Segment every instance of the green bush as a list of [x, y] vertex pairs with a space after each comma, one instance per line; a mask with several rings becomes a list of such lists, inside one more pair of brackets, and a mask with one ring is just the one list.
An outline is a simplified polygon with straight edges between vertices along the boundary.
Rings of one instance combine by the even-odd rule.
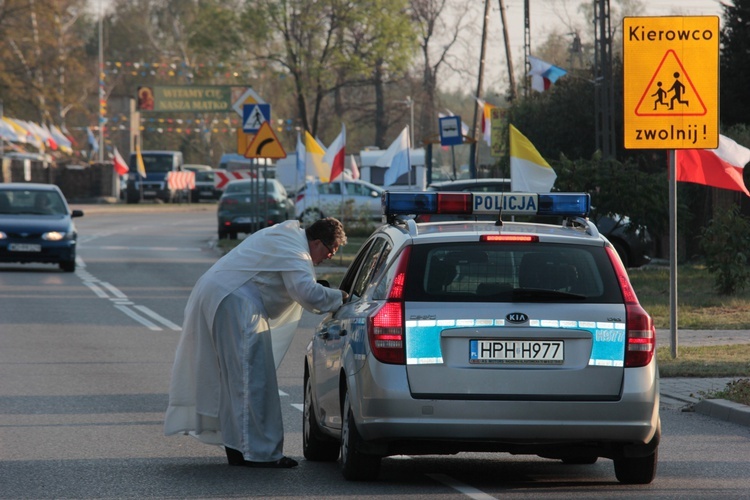
[[730, 210], [719, 212], [702, 231], [701, 247], [705, 255], [707, 267], [711, 273], [715, 275], [715, 287], [718, 293], [724, 295], [731, 295], [745, 288], [750, 280], [750, 267], [748, 263], [748, 249], [750, 249], [750, 221], [739, 213], [739, 209], [735, 207]]

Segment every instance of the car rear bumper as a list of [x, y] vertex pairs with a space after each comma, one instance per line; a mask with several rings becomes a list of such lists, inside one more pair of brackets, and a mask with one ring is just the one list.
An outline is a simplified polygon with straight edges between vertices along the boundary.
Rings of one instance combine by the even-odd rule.
[[621, 455], [627, 447], [645, 451], [657, 432], [659, 400], [658, 381], [654, 364], [648, 367], [626, 370], [622, 395], [618, 401], [595, 401], [471, 400], [413, 399], [408, 388], [404, 366], [376, 364], [368, 363], [349, 384], [355, 421], [358, 430], [364, 439], [373, 443], [381, 454], [416, 453], [429, 442], [430, 453], [454, 453], [458, 451], [505, 451], [549, 455], [559, 448], [567, 452], [576, 447], [586, 449], [588, 453], [611, 457]]

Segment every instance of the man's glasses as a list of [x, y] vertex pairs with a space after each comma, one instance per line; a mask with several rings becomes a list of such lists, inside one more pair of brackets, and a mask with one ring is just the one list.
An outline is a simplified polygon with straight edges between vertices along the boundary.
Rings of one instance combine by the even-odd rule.
[[329, 252], [328, 255], [329, 258], [334, 256], [336, 253], [336, 251], [334, 250], [329, 246], [321, 240], [320, 240], [323, 245], [328, 251]]

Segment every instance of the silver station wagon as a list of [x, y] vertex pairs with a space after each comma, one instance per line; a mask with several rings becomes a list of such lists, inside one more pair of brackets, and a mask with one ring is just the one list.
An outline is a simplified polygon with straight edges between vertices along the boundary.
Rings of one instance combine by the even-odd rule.
[[[655, 478], [660, 437], [659, 382], [655, 356], [655, 331], [651, 317], [640, 305], [616, 250], [587, 218], [590, 202], [588, 194], [558, 193], [384, 192], [383, 209], [387, 223], [369, 236], [339, 286], [351, 294], [347, 304], [320, 322], [307, 349], [304, 371], [304, 455], [309, 461], [339, 461], [346, 480], [373, 480], [378, 476], [381, 459], [392, 455], [451, 454], [466, 451], [530, 454], [574, 464], [592, 464], [600, 458], [612, 459], [616, 478], [622, 483], [647, 484]], [[494, 213], [498, 221], [415, 222], [415, 215], [442, 213]], [[535, 216], [559, 216], [560, 224], [533, 223]]]

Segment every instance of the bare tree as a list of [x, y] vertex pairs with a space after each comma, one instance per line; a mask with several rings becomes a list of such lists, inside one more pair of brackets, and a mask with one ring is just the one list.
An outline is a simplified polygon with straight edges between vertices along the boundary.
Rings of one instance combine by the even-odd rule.
[[410, 0], [413, 21], [418, 27], [420, 49], [422, 54], [421, 105], [419, 135], [424, 138], [435, 134], [437, 127], [437, 114], [436, 97], [438, 89], [438, 75], [443, 66], [454, 71], [460, 70], [452, 65], [451, 50], [460, 40], [460, 34], [465, 27], [464, 21], [469, 9], [462, 8], [450, 9], [451, 5], [448, 0]]

